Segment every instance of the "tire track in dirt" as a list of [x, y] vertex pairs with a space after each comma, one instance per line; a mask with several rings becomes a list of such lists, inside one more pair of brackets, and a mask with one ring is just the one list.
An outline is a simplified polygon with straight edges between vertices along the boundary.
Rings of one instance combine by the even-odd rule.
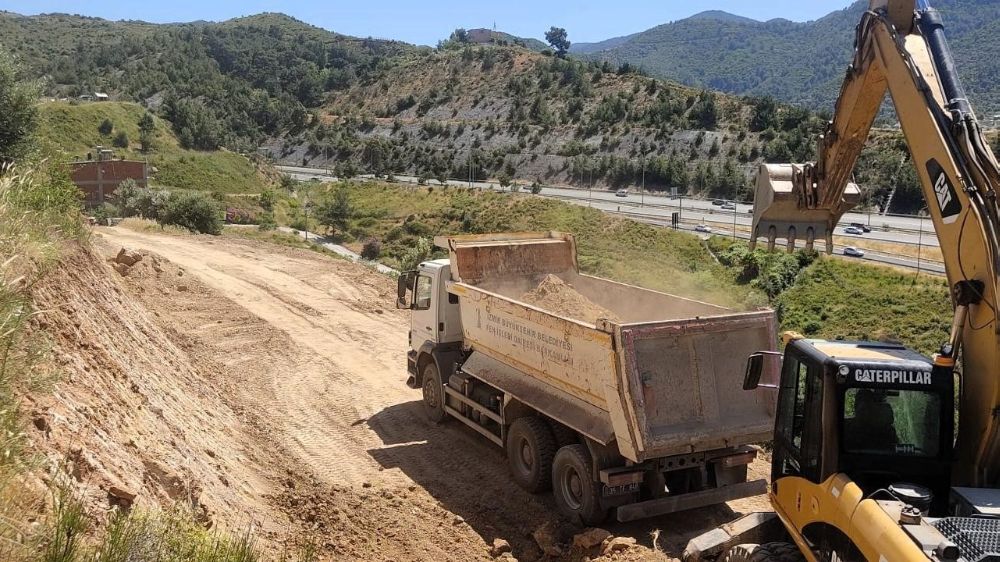
[[[370, 481], [380, 468], [366, 451], [380, 446], [376, 435], [355, 424], [390, 405], [415, 399], [413, 392], [401, 383], [405, 357], [406, 331], [394, 310], [391, 318], [374, 318], [355, 310], [325, 291], [304, 282], [291, 274], [316, 268], [320, 260], [283, 259], [260, 250], [235, 247], [241, 251], [233, 252], [217, 243], [205, 246], [195, 238], [150, 235], [126, 230], [115, 230], [104, 233], [111, 242], [125, 246], [140, 247], [159, 254], [172, 261], [273, 326], [285, 332], [292, 341], [309, 353], [290, 354], [287, 375], [273, 378], [261, 403], [276, 402], [271, 418], [284, 429], [291, 450], [302, 457], [316, 473], [332, 482], [359, 484]], [[364, 297], [359, 289], [344, 287], [331, 287], [334, 294], [353, 294], [355, 301]]]

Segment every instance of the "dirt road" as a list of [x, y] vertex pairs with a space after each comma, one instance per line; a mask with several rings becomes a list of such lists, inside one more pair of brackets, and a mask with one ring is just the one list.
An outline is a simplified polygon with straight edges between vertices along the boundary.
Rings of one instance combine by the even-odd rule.
[[[198, 352], [227, 366], [219, 383], [233, 392], [234, 409], [252, 418], [258, 444], [247, 456], [271, 477], [271, 486], [261, 494], [303, 529], [333, 537], [321, 544], [331, 558], [460, 559], [489, 558], [488, 546], [496, 537], [509, 541], [517, 558], [528, 561], [542, 556], [529, 533], [547, 523], [561, 536], [573, 536], [554, 514], [551, 497], [528, 495], [510, 481], [501, 451], [458, 424], [431, 425], [420, 413], [419, 393], [404, 386], [408, 316], [392, 308], [395, 283], [358, 265], [301, 250], [230, 238], [164, 235], [117, 228], [99, 230], [111, 248], [138, 248], [164, 257], [208, 288], [200, 293], [184, 287], [183, 305], [176, 291], [145, 289], [144, 300], [181, 337], [193, 339]], [[663, 530], [657, 544], [675, 557], [688, 537], [734, 515], [726, 506], [617, 528], [613, 532], [635, 536], [640, 543], [651, 546], [650, 531]], [[643, 559], [661, 559], [662, 555], [641, 548], [634, 554]], [[758, 506], [734, 502], [733, 509]], [[144, 283], [136, 280], [133, 284], [143, 293]]]

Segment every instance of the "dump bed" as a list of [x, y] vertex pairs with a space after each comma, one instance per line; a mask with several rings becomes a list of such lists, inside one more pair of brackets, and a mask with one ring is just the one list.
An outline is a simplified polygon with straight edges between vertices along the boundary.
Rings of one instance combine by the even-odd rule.
[[447, 290], [459, 298], [465, 343], [473, 352], [462, 368], [540, 411], [605, 445], [614, 441], [625, 458], [638, 462], [667, 455], [701, 451], [768, 440], [773, 428], [774, 394], [766, 390], [748, 392], [741, 389], [747, 355], [757, 350], [774, 350], [777, 338], [774, 314], [770, 311], [736, 313], [718, 306], [578, 273], [575, 242], [571, 234], [540, 233], [439, 238], [436, 242], [450, 252], [452, 279]]

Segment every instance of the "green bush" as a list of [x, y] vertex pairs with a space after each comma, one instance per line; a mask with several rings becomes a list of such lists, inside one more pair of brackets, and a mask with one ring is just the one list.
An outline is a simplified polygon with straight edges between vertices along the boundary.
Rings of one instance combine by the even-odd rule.
[[364, 259], [370, 261], [375, 261], [381, 256], [381, 242], [376, 238], [369, 238], [364, 244], [363, 248], [360, 255]]
[[309, 229], [305, 218], [300, 216], [295, 218], [291, 221], [289, 226], [293, 229], [297, 231], [308, 231]]
[[269, 231], [277, 229], [277, 224], [274, 218], [273, 213], [266, 211], [260, 215], [258, 225], [258, 229], [262, 231]]
[[180, 193], [172, 193], [156, 220], [163, 225], [173, 225], [182, 227], [194, 232], [216, 235], [220, 234], [222, 229], [221, 212], [215, 201], [203, 193], [195, 192], [184, 192]]
[[125, 131], [120, 131], [114, 138], [112, 142], [115, 147], [122, 148], [128, 148], [130, 144], [129, 137]]
[[417, 236], [431, 236], [434, 232], [432, 227], [420, 221], [414, 220], [405, 223], [403, 227], [406, 233]]
[[433, 250], [433, 244], [429, 238], [418, 238], [413, 245], [408, 248], [400, 258], [400, 266], [403, 271], [415, 270], [419, 264], [425, 261], [431, 257]]
[[771, 299], [778, 297], [781, 293], [793, 285], [800, 271], [811, 264], [816, 259], [817, 253], [801, 251], [791, 254], [758, 250], [751, 252], [745, 243], [733, 243], [726, 249], [719, 252], [717, 256], [721, 263], [735, 270], [737, 282], [750, 285], [763, 291]]
[[106, 226], [109, 224], [109, 219], [111, 218], [120, 216], [120, 211], [117, 206], [110, 203], [105, 203], [94, 209], [93, 216], [96, 222], [101, 225]]
[[3, 117], [0, 121], [0, 163], [8, 161], [16, 161], [28, 153], [34, 144], [35, 129], [38, 122], [38, 112], [36, 106], [38, 94], [37, 84], [24, 80], [20, 73], [20, 69], [13, 58], [4, 51], [0, 50], [0, 113]]
[[318, 222], [335, 230], [344, 230], [347, 226], [348, 222], [354, 215], [354, 209], [350, 202], [349, 195], [346, 187], [342, 186], [335, 191], [333, 197], [323, 202], [319, 207], [316, 213], [316, 217]]

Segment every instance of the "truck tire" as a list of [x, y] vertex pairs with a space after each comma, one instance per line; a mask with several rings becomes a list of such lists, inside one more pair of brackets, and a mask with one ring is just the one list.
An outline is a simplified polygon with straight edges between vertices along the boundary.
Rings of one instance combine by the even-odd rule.
[[446, 419], [446, 414], [444, 408], [444, 390], [437, 367], [434, 361], [430, 361], [423, 367], [422, 376], [422, 393], [425, 412], [429, 420], [434, 423], [440, 423]]
[[555, 502], [560, 512], [575, 524], [583, 526], [596, 526], [603, 522], [607, 515], [607, 510], [602, 507], [601, 502], [602, 483], [593, 481], [592, 460], [586, 447], [578, 444], [561, 447], [557, 452], [553, 461], [552, 474], [552, 483]]
[[729, 549], [722, 558], [722, 562], [804, 562], [805, 558], [794, 543], [773, 542], [759, 545], [755, 544], [745, 544], [736, 546]]
[[557, 447], [557, 449], [567, 445], [578, 444], [580, 440], [577, 432], [558, 422], [552, 421], [550, 424]]
[[530, 493], [537, 494], [548, 490], [551, 485], [552, 462], [556, 451], [555, 440], [549, 425], [543, 420], [534, 416], [527, 416], [515, 420], [508, 430], [506, 447], [509, 467], [513, 478], [518, 485]]

